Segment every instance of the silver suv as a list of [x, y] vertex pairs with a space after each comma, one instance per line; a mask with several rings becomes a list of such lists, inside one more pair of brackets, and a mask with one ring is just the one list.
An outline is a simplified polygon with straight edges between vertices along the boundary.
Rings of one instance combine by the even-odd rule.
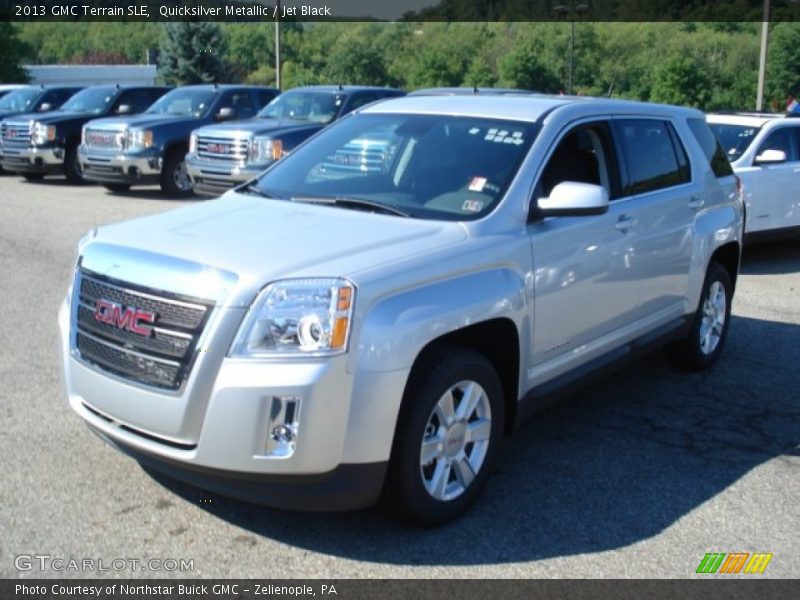
[[151, 467], [208, 490], [284, 508], [340, 510], [372, 505], [382, 494], [406, 518], [432, 525], [455, 517], [477, 498], [500, 454], [500, 441], [519, 421], [585, 376], [662, 344], [675, 362], [699, 370], [716, 362], [726, 338], [741, 249], [743, 206], [733, 174], [716, 176], [709, 161], [719, 150], [700, 112], [684, 108], [608, 100], [525, 95], [409, 96], [372, 105], [341, 119], [268, 169], [259, 179], [216, 200], [91, 231], [80, 241], [74, 279], [59, 313], [66, 387], [70, 405], [101, 438]]

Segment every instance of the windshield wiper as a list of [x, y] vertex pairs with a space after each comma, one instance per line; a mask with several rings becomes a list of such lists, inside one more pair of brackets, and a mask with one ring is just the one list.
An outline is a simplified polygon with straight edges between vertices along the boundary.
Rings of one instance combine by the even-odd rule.
[[258, 186], [258, 180], [255, 180], [235, 190], [241, 193], [247, 193], [270, 199], [277, 199], [281, 200], [285, 199], [271, 194], [265, 191]]
[[301, 202], [315, 204], [331, 205], [346, 208], [358, 209], [404, 217], [410, 217], [410, 214], [395, 207], [364, 199], [347, 197], [307, 196], [291, 197], [290, 200], [296, 202]]

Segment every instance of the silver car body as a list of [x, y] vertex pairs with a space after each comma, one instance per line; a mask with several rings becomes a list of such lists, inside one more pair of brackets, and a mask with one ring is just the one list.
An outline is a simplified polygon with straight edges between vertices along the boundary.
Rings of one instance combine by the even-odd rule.
[[[542, 128], [500, 205], [486, 217], [470, 222], [420, 220], [320, 206], [276, 201], [231, 192], [219, 199], [103, 228], [82, 241], [73, 284], [59, 314], [65, 382], [69, 404], [96, 432], [115, 445], [173, 464], [231, 474], [291, 476], [328, 474], [344, 465], [387, 464], [401, 400], [414, 360], [431, 341], [467, 327], [490, 321], [514, 326], [519, 366], [515, 388], [520, 402], [533, 391], [604, 356], [629, 350], [633, 342], [667, 329], [696, 312], [708, 263], [716, 249], [742, 240], [742, 208], [732, 177], [722, 182], [714, 177], [685, 120], [704, 116], [695, 110], [618, 101], [551, 97], [418, 97], [390, 100], [363, 110], [367, 113], [394, 112], [490, 117], [540, 123]], [[575, 123], [620, 116], [670, 120], [688, 149], [692, 181], [675, 188], [613, 200], [606, 215], [529, 221], [530, 198], [540, 172], [558, 140]], [[76, 345], [79, 292], [86, 273], [171, 298], [199, 298], [208, 302], [208, 315], [185, 379], [176, 390], [165, 391], [117, 376], [83, 359]], [[342, 277], [354, 283], [356, 295], [348, 352], [328, 358], [243, 359], [231, 357], [231, 344], [257, 294], [269, 283], [285, 278]], [[297, 445], [289, 455], [272, 452], [268, 442], [270, 428], [283, 417], [275, 412], [275, 398], [297, 400]], [[381, 480], [359, 499], [327, 502], [328, 508], [349, 508], [374, 502]], [[277, 498], [266, 503], [303, 507]]]

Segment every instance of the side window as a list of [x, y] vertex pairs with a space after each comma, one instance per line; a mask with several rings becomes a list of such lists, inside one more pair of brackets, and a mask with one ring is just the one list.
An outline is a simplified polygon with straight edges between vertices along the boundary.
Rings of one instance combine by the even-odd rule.
[[730, 164], [723, 148], [719, 140], [711, 130], [705, 120], [701, 119], [688, 119], [688, 124], [695, 138], [699, 144], [711, 167], [716, 177], [723, 177], [733, 174], [733, 170]]
[[52, 109], [58, 108], [62, 104], [66, 101], [67, 97], [64, 97], [64, 95], [55, 90], [50, 90], [44, 94], [39, 100], [34, 109], [39, 110], [41, 106], [45, 104], [45, 103], [50, 104]]
[[264, 90], [260, 90], [256, 92], [260, 108], [266, 106], [270, 101], [276, 97], [276, 94]]
[[604, 187], [612, 199], [619, 196], [618, 191], [617, 170], [607, 123], [597, 122], [578, 126], [564, 136], [550, 157], [541, 175], [535, 197], [548, 197], [557, 184], [567, 181], [596, 184]]
[[130, 91], [124, 92], [115, 104], [115, 111], [123, 104], [131, 105], [131, 113], [139, 113], [143, 111], [151, 104], [149, 90], [132, 90]]
[[792, 128], [788, 127], [782, 127], [773, 131], [760, 146], [756, 155], [757, 156], [767, 150], [779, 150], [785, 152], [788, 161], [798, 161], [797, 146], [795, 136], [792, 135]]
[[350, 112], [368, 104], [378, 99], [376, 94], [372, 93], [364, 93], [366, 94], [361, 94], [352, 99], [348, 107], [347, 108], [347, 112]]
[[[690, 175], [682, 147], [676, 148], [677, 137], [669, 123], [660, 120], [642, 119], [626, 119], [615, 121], [616, 132], [624, 154], [628, 177], [628, 181], [623, 190], [623, 195], [641, 194], [688, 182]], [[683, 153], [682, 161], [679, 152]]]
[[237, 120], [238, 119], [245, 119], [253, 117], [256, 111], [249, 93], [250, 92], [246, 91], [232, 92], [222, 101], [221, 107], [229, 107], [235, 110]]

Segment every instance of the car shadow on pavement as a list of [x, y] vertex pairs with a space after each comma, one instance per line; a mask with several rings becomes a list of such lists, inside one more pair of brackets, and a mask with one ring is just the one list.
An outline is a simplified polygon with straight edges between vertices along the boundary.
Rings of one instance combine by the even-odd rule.
[[400, 565], [475, 565], [525, 561], [617, 549], [656, 536], [767, 461], [784, 455], [800, 456], [800, 405], [796, 400], [796, 366], [800, 361], [800, 326], [734, 316], [726, 351], [712, 371], [699, 374], [674, 371], [660, 353], [642, 360], [538, 415], [507, 439], [500, 462], [481, 500], [461, 519], [440, 528], [421, 529], [398, 522], [380, 508], [347, 513], [298, 513], [280, 511], [216, 496], [154, 474], [154, 478], [189, 502], [200, 505], [205, 511], [251, 532], [248, 542], [256, 545], [260, 536], [316, 552], [349, 559]]
[[748, 275], [770, 275], [792, 273], [800, 273], [800, 236], [796, 239], [749, 245], [745, 247], [741, 268], [742, 273]]

